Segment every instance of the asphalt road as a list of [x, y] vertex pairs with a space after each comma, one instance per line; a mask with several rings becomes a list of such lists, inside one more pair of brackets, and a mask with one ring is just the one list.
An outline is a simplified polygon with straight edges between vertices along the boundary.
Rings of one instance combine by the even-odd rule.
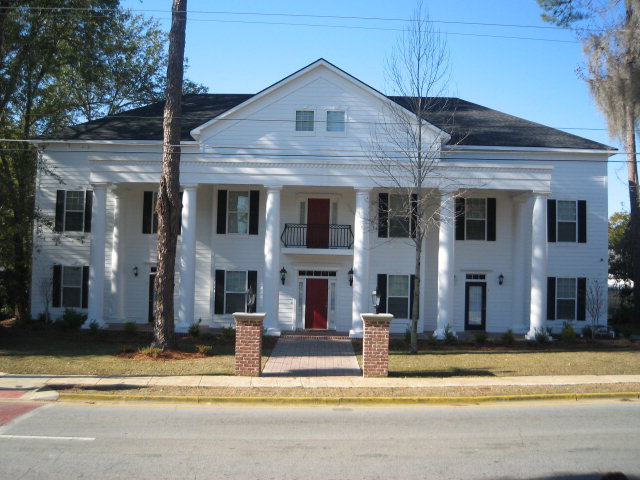
[[590, 403], [556, 403], [375, 408], [241, 407], [133, 405], [91, 405], [49, 404], [26, 413], [0, 428], [0, 479], [218, 479], [496, 479], [598, 479], [603, 472], [620, 469], [633, 479], [640, 479], [640, 402], [605, 401]]

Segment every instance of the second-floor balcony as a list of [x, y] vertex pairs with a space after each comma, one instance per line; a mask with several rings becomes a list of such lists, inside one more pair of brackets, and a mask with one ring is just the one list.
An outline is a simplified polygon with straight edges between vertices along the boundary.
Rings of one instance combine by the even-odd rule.
[[332, 225], [326, 224], [320, 225], [308, 224], [286, 223], [280, 239], [285, 247], [290, 248], [338, 249], [351, 249], [353, 246], [353, 233], [350, 225]]

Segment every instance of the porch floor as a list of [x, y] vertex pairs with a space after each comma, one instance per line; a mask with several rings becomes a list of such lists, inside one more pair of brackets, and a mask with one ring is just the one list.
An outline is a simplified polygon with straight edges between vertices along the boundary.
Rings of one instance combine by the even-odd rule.
[[262, 372], [263, 377], [305, 377], [328, 376], [358, 376], [362, 374], [355, 356], [351, 340], [347, 337], [317, 335], [310, 334], [306, 335], [284, 335], [279, 338]]

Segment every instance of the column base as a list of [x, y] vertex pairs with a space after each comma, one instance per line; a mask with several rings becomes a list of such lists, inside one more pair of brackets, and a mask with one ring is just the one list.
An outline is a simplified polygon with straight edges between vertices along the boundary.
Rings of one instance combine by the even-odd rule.
[[267, 328], [265, 334], [267, 336], [274, 336], [278, 337], [281, 336], [281, 330], [276, 328]]
[[359, 329], [351, 329], [349, 332], [349, 337], [352, 338], [363, 338], [363, 330]]

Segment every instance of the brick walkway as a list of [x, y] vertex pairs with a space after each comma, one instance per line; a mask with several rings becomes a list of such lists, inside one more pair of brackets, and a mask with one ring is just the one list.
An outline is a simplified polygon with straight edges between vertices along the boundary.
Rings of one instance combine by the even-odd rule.
[[266, 377], [270, 376], [295, 377], [331, 376], [358, 376], [362, 374], [355, 356], [352, 344], [349, 338], [328, 337], [282, 336], [278, 340], [274, 349], [262, 372], [262, 376]]

